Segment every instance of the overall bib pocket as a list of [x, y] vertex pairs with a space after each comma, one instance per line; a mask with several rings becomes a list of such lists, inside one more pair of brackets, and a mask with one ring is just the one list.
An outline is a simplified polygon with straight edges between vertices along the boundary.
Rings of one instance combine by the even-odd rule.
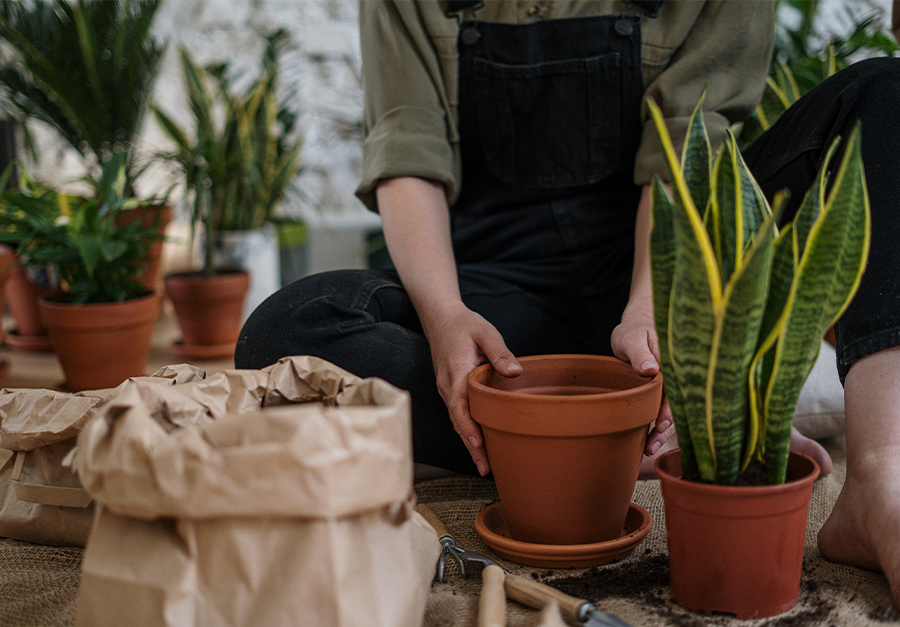
[[621, 62], [619, 52], [604, 55], [524, 66], [505, 65], [479, 58], [473, 60], [473, 81], [475, 88], [477, 121], [485, 163], [491, 174], [504, 183], [531, 189], [548, 189], [581, 186], [601, 182], [616, 171], [619, 156], [621, 119]]

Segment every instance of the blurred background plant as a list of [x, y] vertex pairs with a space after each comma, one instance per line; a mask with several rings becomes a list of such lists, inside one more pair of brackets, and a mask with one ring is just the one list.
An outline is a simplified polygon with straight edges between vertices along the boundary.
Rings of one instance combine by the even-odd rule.
[[286, 30], [266, 34], [259, 76], [240, 92], [237, 88], [242, 79], [225, 61], [200, 67], [184, 47], [180, 52], [184, 83], [193, 120], [193, 129], [186, 130], [156, 105], [152, 109], [164, 133], [175, 143], [175, 150], [161, 156], [174, 164], [192, 202], [192, 224], [202, 224], [205, 230], [204, 273], [214, 274], [214, 251], [216, 234], [222, 231], [247, 231], [259, 228], [273, 219], [279, 205], [291, 194], [299, 194], [294, 182], [299, 172], [303, 137], [297, 126], [297, 115], [288, 105], [295, 94], [279, 92], [278, 66], [280, 54], [291, 42]]
[[22, 264], [37, 267], [51, 268], [64, 301], [78, 304], [119, 302], [145, 294], [149, 289], [140, 281], [148, 249], [152, 242], [161, 237], [155, 228], [148, 228], [138, 220], [121, 220], [123, 213], [136, 208], [140, 202], [126, 191], [126, 154], [121, 150], [112, 154], [103, 167], [97, 183], [97, 194], [86, 198], [64, 193], [50, 185], [36, 181], [23, 171], [16, 186], [6, 189], [7, 178], [13, 170], [9, 166], [0, 181], [0, 241], [13, 247]]
[[823, 2], [819, 0], [779, 0], [776, 11], [776, 37], [771, 69], [762, 101], [753, 116], [744, 123], [740, 133], [740, 143], [745, 146], [770, 127], [786, 109], [808, 91], [837, 71], [858, 60], [875, 56], [894, 56], [900, 48], [890, 31], [889, 18], [884, 6], [865, 0], [853, 0], [840, 4], [843, 19], [837, 21], [846, 25], [841, 34], [823, 28]]
[[137, 175], [135, 144], [141, 131], [166, 45], [151, 35], [150, 31], [161, 0], [4, 0], [0, 5], [0, 36], [9, 46], [0, 65], [0, 103], [5, 113], [19, 122], [26, 148], [34, 160], [38, 159], [30, 123], [37, 120], [51, 127], [84, 157], [89, 174], [96, 180], [103, 165], [118, 151], [126, 151], [126, 185], [130, 190]]

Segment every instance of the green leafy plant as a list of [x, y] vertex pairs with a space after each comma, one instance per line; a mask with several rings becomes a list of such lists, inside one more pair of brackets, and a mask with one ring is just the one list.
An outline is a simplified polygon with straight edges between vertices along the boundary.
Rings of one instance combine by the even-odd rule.
[[0, 242], [12, 245], [24, 265], [52, 266], [62, 289], [61, 299], [78, 304], [117, 302], [140, 296], [148, 291], [139, 279], [150, 242], [161, 237], [156, 230], [143, 227], [138, 220], [122, 220], [122, 213], [138, 206], [139, 200], [126, 194], [125, 152], [116, 152], [108, 159], [98, 180], [98, 194], [88, 199], [62, 193], [50, 187], [39, 184], [24, 173], [20, 177], [18, 189], [8, 189], [0, 195]]
[[213, 274], [215, 235], [218, 231], [255, 229], [270, 221], [278, 205], [292, 189], [294, 180], [300, 169], [301, 135], [295, 130], [296, 117], [279, 98], [278, 64], [280, 50], [288, 44], [285, 30], [267, 35], [259, 77], [243, 91], [237, 94], [234, 87], [235, 77], [226, 63], [203, 67], [196, 64], [186, 49], [179, 50], [189, 107], [194, 117], [194, 132], [188, 132], [156, 106], [154, 110], [157, 121], [176, 147], [175, 151], [164, 156], [176, 165], [193, 200], [193, 222], [204, 224], [206, 241], [204, 268], [205, 274]]
[[672, 190], [671, 197], [658, 178], [653, 182], [651, 248], [654, 311], [665, 390], [675, 421], [685, 473], [698, 469], [701, 479], [730, 485], [754, 459], [764, 463], [769, 483], [784, 483], [793, 413], [800, 390], [817, 357], [823, 334], [843, 312], [857, 289], [868, 255], [870, 218], [857, 128], [847, 140], [844, 155], [835, 173], [827, 174], [835, 157], [836, 143], [793, 219], [780, 225], [784, 195], [770, 207], [738, 151], [735, 138], [728, 134], [721, 150], [713, 159], [698, 103], [691, 120], [680, 163], [658, 106], [651, 102], [650, 109], [665, 150]]
[[[161, 0], [9, 0], [0, 3], [0, 36], [14, 52], [0, 68], [0, 94], [5, 111], [22, 121], [39, 120], [51, 126], [70, 144], [83, 155], [102, 165], [117, 151], [126, 150], [133, 159], [131, 149], [141, 129], [166, 45], [151, 36], [149, 32]], [[129, 161], [127, 174], [130, 182], [132, 165]]]

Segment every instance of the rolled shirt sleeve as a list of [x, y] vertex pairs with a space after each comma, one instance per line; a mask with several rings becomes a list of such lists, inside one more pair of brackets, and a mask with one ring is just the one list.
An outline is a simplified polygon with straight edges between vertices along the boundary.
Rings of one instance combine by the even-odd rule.
[[456, 22], [435, 11], [420, 11], [417, 3], [410, 0], [360, 0], [360, 29], [365, 89], [362, 181], [357, 190], [358, 197], [373, 211], [378, 211], [374, 190], [381, 179], [410, 175], [444, 183], [449, 200], [455, 199], [459, 193], [458, 140], [454, 141], [456, 133], [455, 108], [451, 106], [434, 37], [456, 38]]

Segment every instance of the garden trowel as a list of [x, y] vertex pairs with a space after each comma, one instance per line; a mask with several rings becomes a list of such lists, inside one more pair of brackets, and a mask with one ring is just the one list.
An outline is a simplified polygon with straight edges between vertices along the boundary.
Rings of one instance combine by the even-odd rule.
[[628, 623], [613, 615], [599, 611], [589, 601], [568, 595], [550, 586], [520, 576], [509, 574], [495, 561], [481, 554], [458, 546], [443, 524], [431, 508], [423, 504], [417, 504], [416, 509], [435, 529], [443, 548], [438, 565], [437, 578], [442, 581], [447, 554], [459, 562], [462, 575], [466, 577], [465, 562], [481, 563], [485, 568], [484, 573], [497, 573], [487, 567], [497, 567], [502, 573], [503, 585], [506, 597], [533, 608], [542, 609], [552, 599], [556, 600], [562, 613], [567, 617], [580, 623], [585, 627], [631, 627]]

